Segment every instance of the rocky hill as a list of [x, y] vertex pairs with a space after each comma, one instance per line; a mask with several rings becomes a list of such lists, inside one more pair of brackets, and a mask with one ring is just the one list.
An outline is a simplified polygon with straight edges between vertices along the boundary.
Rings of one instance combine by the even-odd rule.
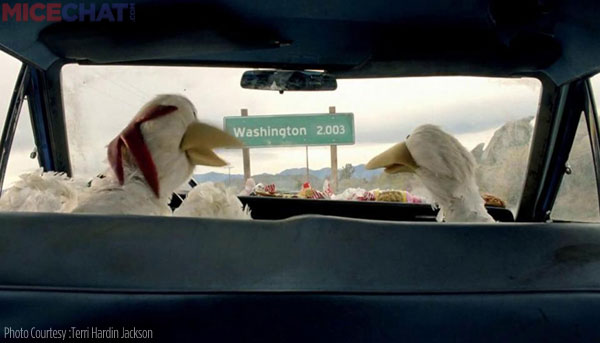
[[505, 200], [511, 209], [516, 209], [521, 195], [526, 173], [530, 142], [532, 137], [533, 127], [531, 123], [532, 118], [528, 117], [520, 120], [509, 122], [504, 125], [495, 132], [487, 145], [478, 145], [472, 152], [478, 164], [477, 174], [478, 182], [481, 191], [493, 194]]
[[[478, 163], [477, 177], [481, 190], [498, 196], [504, 199], [512, 210], [516, 210], [523, 190], [529, 156], [529, 149], [533, 131], [532, 119], [531, 117], [507, 123], [495, 132], [492, 138], [485, 148], [481, 143], [472, 152]], [[586, 129], [585, 122], [582, 117], [569, 160], [569, 164], [573, 172], [569, 175], [565, 175], [551, 216], [554, 219], [584, 221], [599, 221], [597, 196], [590, 144]]]

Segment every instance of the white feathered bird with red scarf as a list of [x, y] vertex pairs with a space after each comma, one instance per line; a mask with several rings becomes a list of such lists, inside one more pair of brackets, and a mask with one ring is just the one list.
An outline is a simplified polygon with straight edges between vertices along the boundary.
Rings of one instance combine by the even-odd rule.
[[[58, 177], [49, 177], [50, 173], [44, 173], [41, 178], [24, 178], [19, 186], [8, 189], [0, 204], [0, 210], [17, 211], [31, 211], [53, 209], [59, 212], [110, 214], [172, 215], [171, 210], [168, 205], [172, 193], [190, 178], [195, 165], [222, 166], [228, 164], [211, 150], [220, 147], [241, 147], [241, 142], [232, 136], [218, 129], [200, 122], [196, 119], [196, 111], [192, 103], [185, 97], [176, 95], [161, 95], [144, 105], [125, 129], [111, 141], [108, 147], [108, 159], [110, 167], [102, 176], [94, 179], [89, 188], [76, 187], [61, 191], [59, 195], [51, 197], [46, 196], [48, 188], [57, 187], [42, 180], [44, 176], [53, 182], [57, 183]], [[37, 210], [34, 206], [23, 207], [24, 202], [20, 201], [24, 196], [36, 198], [33, 202], [39, 205]], [[215, 204], [219, 208], [231, 206], [236, 210], [243, 211], [238, 199], [237, 203]], [[68, 179], [60, 187], [71, 187]], [[5, 198], [13, 200], [2, 205]], [[35, 185], [25, 180], [37, 181]], [[195, 204], [187, 204], [188, 209]]]

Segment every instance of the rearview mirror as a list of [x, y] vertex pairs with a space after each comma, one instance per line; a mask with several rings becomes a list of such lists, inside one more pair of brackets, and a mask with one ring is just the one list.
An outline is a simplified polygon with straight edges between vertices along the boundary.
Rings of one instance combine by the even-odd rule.
[[292, 71], [270, 70], [253, 70], [244, 72], [241, 81], [241, 87], [245, 89], [272, 90], [279, 91], [281, 94], [285, 91], [318, 91], [335, 90], [337, 87], [337, 82], [334, 76], [325, 73], [312, 71]]

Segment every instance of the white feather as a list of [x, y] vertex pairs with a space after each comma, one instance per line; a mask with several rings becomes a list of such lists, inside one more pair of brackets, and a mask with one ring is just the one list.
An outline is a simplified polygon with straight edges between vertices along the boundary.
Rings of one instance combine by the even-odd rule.
[[106, 214], [158, 215], [167, 216], [172, 214], [169, 204], [169, 197], [163, 197], [157, 198], [146, 182], [144, 178], [138, 170], [131, 170], [126, 173], [127, 177], [123, 185], [120, 185], [112, 170], [106, 170], [104, 179], [95, 178], [92, 182], [89, 192], [80, 198], [79, 204], [72, 211], [73, 213]]
[[251, 219], [249, 209], [244, 209], [243, 205], [238, 198], [233, 189], [228, 189], [221, 183], [206, 182], [197, 185], [188, 193], [186, 198], [179, 208], [174, 211], [174, 216], [195, 217], [204, 217], [230, 219]]
[[432, 125], [424, 125], [415, 129], [406, 140], [406, 145], [416, 163], [419, 167], [414, 171], [432, 195], [434, 202], [438, 204], [440, 209], [438, 220], [444, 220], [448, 222], [494, 222], [493, 218], [487, 213], [484, 201], [481, 197], [475, 178], [475, 160], [469, 151], [454, 137], [445, 132], [439, 127]]
[[188, 160], [186, 153], [180, 150], [181, 141], [188, 126], [196, 120], [195, 114], [196, 110], [192, 103], [186, 97], [175, 95], [159, 95], [142, 109], [155, 105], [172, 105], [177, 106], [178, 110], [170, 114], [142, 123], [141, 128], [145, 143], [150, 151], [157, 170], [160, 186], [161, 197], [170, 197], [173, 192], [190, 179], [193, 172], [194, 166]]
[[86, 183], [69, 178], [66, 174], [53, 172], [43, 172], [41, 168], [33, 172], [20, 175], [18, 181], [14, 183], [12, 187], [3, 192], [0, 198], [0, 211], [29, 212], [69, 212], [77, 205], [79, 197], [86, 191]]

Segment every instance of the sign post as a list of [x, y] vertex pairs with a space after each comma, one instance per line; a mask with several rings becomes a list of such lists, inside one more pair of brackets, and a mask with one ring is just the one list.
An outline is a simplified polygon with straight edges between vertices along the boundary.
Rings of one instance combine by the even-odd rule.
[[[243, 159], [244, 179], [245, 181], [249, 179], [251, 177], [250, 158], [249, 148], [243, 148], [242, 151], [243, 155]], [[241, 116], [243, 117], [247, 117], [248, 115], [248, 110], [246, 109], [241, 109]]]
[[[330, 147], [331, 165], [331, 177], [330, 175], [331, 180], [330, 180], [333, 188], [333, 192], [336, 192], [338, 188], [338, 163], [337, 152], [337, 145], [331, 145]], [[335, 114], [336, 110], [335, 106], [330, 106], [329, 109], [329, 113], [331, 114]]]
[[308, 150], [308, 146], [305, 147], [306, 151], [306, 182], [310, 182], [310, 176], [309, 161]]

